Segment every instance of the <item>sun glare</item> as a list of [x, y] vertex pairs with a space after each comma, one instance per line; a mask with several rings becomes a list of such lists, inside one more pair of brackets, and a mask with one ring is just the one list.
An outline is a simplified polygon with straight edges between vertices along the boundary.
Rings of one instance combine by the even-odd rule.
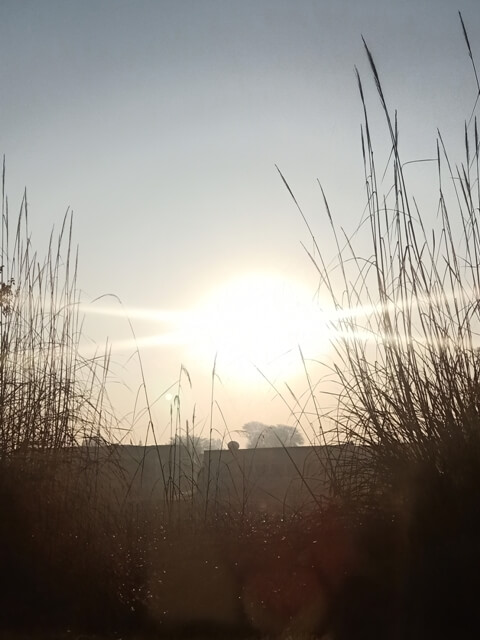
[[327, 316], [313, 299], [312, 291], [297, 282], [274, 275], [253, 273], [239, 277], [224, 284], [211, 292], [187, 317], [183, 330], [196, 358], [211, 364], [216, 354], [220, 369], [238, 382], [255, 383], [262, 374], [274, 379], [291, 376], [301, 371], [302, 365], [299, 346], [306, 357], [319, 357], [327, 350], [329, 342], [329, 333]]
[[[203, 369], [211, 369], [216, 358], [218, 372], [224, 377], [238, 384], [255, 385], [262, 375], [272, 382], [283, 381], [303, 372], [302, 353], [305, 358], [320, 358], [326, 353], [335, 334], [331, 324], [338, 312], [323, 308], [314, 297], [311, 289], [292, 279], [287, 279], [273, 273], [260, 273], [256, 272], [243, 275], [225, 282], [208, 292], [192, 308], [172, 310], [131, 308], [91, 305], [81, 305], [82, 312], [104, 316], [115, 316], [127, 318], [131, 321], [145, 321], [162, 327], [161, 331], [113, 340], [109, 346], [116, 351], [150, 347], [155, 348], [181, 349], [178, 358], [189, 366], [193, 359]], [[352, 309], [347, 315], [357, 312]]]

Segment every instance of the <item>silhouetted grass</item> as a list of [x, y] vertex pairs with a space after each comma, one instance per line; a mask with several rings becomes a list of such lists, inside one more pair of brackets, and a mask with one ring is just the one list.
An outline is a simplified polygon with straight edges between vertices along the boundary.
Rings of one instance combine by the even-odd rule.
[[[322, 251], [309, 227], [314, 248], [309, 254], [321, 275], [320, 293], [328, 297], [340, 313], [333, 324], [335, 357], [333, 371], [338, 384], [338, 410], [332, 421], [339, 438], [370, 447], [374, 457], [374, 483], [351, 483], [343, 492], [364, 564], [357, 576], [346, 582], [343, 598], [339, 598], [335, 638], [435, 638], [474, 634], [477, 628], [476, 605], [479, 596], [480, 474], [480, 241], [479, 137], [476, 112], [480, 87], [468, 37], [460, 15], [461, 25], [474, 71], [478, 99], [465, 124], [463, 161], [454, 165], [438, 131], [435, 159], [424, 160], [436, 168], [436, 184], [430, 185], [438, 226], [428, 230], [413, 195], [401, 153], [397, 114], [390, 111], [377, 66], [366, 43], [365, 48], [391, 145], [387, 169], [379, 173], [373, 139], [377, 123], [370, 120], [367, 94], [358, 71], [357, 78], [364, 114], [361, 138], [367, 201], [362, 227], [368, 226], [372, 254], [364, 256], [356, 248], [356, 239], [337, 229], [324, 193], [325, 206], [338, 249], [338, 260], [335, 266], [322, 261]], [[319, 410], [318, 421], [326, 420]]]
[[127, 525], [112, 507], [105, 481], [104, 465], [89, 454], [89, 447], [78, 447], [84, 441], [108, 436], [115, 423], [105, 395], [105, 384], [109, 363], [109, 357], [86, 359], [80, 356], [81, 323], [78, 311], [77, 257], [72, 245], [72, 218], [67, 211], [57, 238], [52, 233], [44, 260], [33, 249], [28, 228], [28, 204], [25, 192], [16, 222], [12, 225], [5, 188], [5, 161], [2, 176], [2, 215], [0, 227], [0, 508], [2, 515], [0, 522], [0, 625], [35, 627], [76, 624], [108, 626], [113, 618], [127, 617], [121, 600], [128, 600], [126, 568], [131, 564], [127, 547]]

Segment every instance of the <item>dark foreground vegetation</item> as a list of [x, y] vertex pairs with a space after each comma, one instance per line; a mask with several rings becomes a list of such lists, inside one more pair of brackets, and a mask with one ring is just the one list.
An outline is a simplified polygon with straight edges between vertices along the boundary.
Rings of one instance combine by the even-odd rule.
[[[299, 418], [330, 426], [328, 436], [370, 447], [373, 455], [368, 472], [334, 485], [332, 495], [308, 513], [272, 515], [225, 509], [212, 513], [194, 501], [166, 500], [148, 509], [112, 503], [103, 493], [97, 466], [87, 461], [82, 468], [60, 465], [55, 454], [92, 434], [107, 433], [113, 422], [102, 391], [108, 361], [83, 361], [78, 354], [79, 325], [76, 313], [75, 263], [71, 260], [68, 224], [40, 267], [22, 228], [27, 219], [27, 202], [23, 201], [17, 233], [9, 237], [6, 198], [2, 204], [2, 279], [0, 299], [0, 628], [16, 634], [102, 634], [114, 637], [270, 636], [299, 637], [328, 633], [337, 640], [475, 637], [478, 625], [477, 604], [480, 594], [480, 321], [479, 140], [475, 107], [465, 126], [465, 159], [452, 165], [439, 132], [436, 160], [437, 197], [431, 202], [440, 225], [433, 232], [426, 227], [410, 193], [399, 150], [397, 117], [389, 112], [377, 69], [366, 49], [391, 142], [386, 177], [377, 175], [365, 93], [359, 77], [360, 94], [365, 110], [362, 140], [368, 206], [363, 227], [368, 229], [373, 252], [367, 257], [355, 253], [355, 237], [347, 240], [336, 228], [324, 199], [339, 253], [336, 269], [323, 264], [314, 236], [311, 257], [318, 269], [322, 289], [340, 313], [334, 322], [336, 361], [330, 372], [338, 384], [338, 407], [333, 417], [321, 415], [314, 385], [310, 386], [313, 411], [304, 410]], [[31, 450], [49, 452], [32, 460]], [[363, 315], [342, 312], [364, 307]], [[474, 61], [464, 29], [468, 55]]]

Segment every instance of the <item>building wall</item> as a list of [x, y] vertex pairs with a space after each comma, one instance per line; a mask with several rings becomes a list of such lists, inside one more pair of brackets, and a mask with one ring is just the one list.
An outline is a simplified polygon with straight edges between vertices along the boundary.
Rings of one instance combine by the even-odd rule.
[[205, 451], [203, 467], [199, 479], [199, 490], [203, 498], [214, 509], [230, 507], [240, 510], [248, 509], [275, 512], [306, 510], [312, 509], [323, 501], [337, 494], [341, 486], [358, 483], [368, 461], [368, 453], [367, 449], [348, 444], [346, 445], [262, 448], [221, 451]]
[[53, 450], [30, 450], [16, 456], [15, 465], [17, 469], [27, 480], [30, 475], [32, 482], [37, 478], [51, 477], [51, 481], [58, 490], [62, 488], [74, 495], [81, 493], [95, 497], [113, 507], [121, 509], [126, 506], [142, 506], [149, 508], [155, 505], [159, 506], [167, 501], [177, 501], [190, 498], [195, 491], [200, 464], [198, 458], [194, 459], [185, 447], [165, 445], [154, 446], [114, 445], [95, 443], [86, 445]]
[[168, 445], [152, 446], [94, 444], [50, 451], [30, 451], [23, 463], [24, 473], [41, 474], [43, 468], [51, 476], [57, 490], [65, 489], [72, 495], [83, 495], [115, 508], [141, 507], [147, 510], [160, 508], [168, 503], [194, 501], [199, 506], [215, 510], [262, 511], [276, 513], [310, 510], [339, 493], [339, 488], [365, 481], [365, 470], [369, 456], [368, 449], [351, 445], [287, 447], [204, 451], [202, 464], [185, 447]]

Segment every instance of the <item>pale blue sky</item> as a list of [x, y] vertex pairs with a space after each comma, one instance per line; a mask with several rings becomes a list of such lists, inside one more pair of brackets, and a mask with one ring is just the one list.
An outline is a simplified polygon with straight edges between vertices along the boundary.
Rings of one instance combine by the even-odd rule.
[[[28, 187], [33, 244], [44, 246], [52, 225], [58, 225], [67, 206], [74, 210], [75, 241], [80, 245], [80, 284], [86, 302], [104, 293], [116, 293], [127, 307], [158, 310], [184, 310], [196, 305], [206, 293], [245, 271], [269, 271], [297, 279], [315, 291], [315, 275], [299, 244], [309, 238], [273, 166], [280, 165], [321, 239], [327, 230], [316, 178], [325, 186], [338, 224], [353, 230], [365, 204], [359, 135], [362, 112], [353, 68], [357, 64], [367, 84], [373, 115], [378, 114], [361, 38], [363, 34], [375, 56], [390, 106], [399, 110], [404, 160], [434, 156], [437, 126], [455, 151], [462, 140], [463, 122], [474, 104], [475, 86], [457, 14], [462, 11], [478, 61], [480, 57], [480, 9], [477, 0], [404, 0], [270, 0], [76, 1], [0, 0], [0, 152], [7, 158], [7, 186], [12, 209], [19, 203], [24, 186]], [[153, 398], [175, 380], [181, 362], [191, 371], [200, 418], [209, 412], [209, 366], [200, 367], [188, 349], [158, 346], [144, 351]], [[218, 396], [232, 431], [248, 421], [287, 422], [289, 417], [259, 380], [255, 391], [242, 389], [224, 372], [225, 389]], [[129, 339], [128, 327], [118, 319], [89, 316], [86, 327], [98, 342], [106, 334], [115, 339]], [[435, 202], [429, 202], [428, 180], [435, 176], [426, 172], [417, 183], [419, 202], [435, 211]], [[136, 318], [134, 322], [139, 337], [164, 330], [157, 323]], [[165, 404], [158, 414], [160, 432], [168, 420]]]

